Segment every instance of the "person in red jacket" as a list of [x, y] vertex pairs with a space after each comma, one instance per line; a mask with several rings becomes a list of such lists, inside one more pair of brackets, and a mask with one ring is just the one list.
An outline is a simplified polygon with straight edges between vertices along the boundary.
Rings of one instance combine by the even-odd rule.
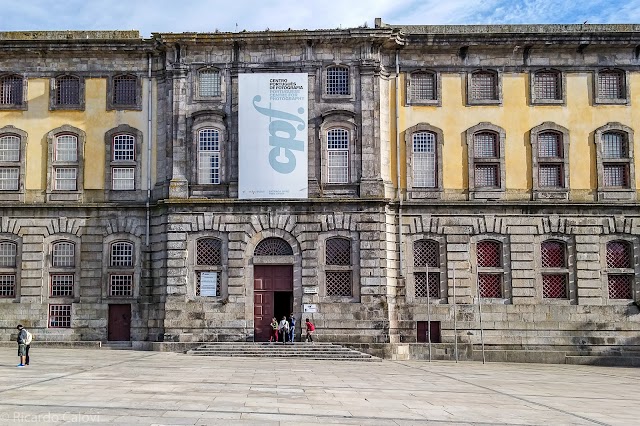
[[311, 341], [313, 344], [313, 335], [315, 331], [315, 327], [313, 323], [307, 318], [305, 319], [306, 331], [306, 342]]

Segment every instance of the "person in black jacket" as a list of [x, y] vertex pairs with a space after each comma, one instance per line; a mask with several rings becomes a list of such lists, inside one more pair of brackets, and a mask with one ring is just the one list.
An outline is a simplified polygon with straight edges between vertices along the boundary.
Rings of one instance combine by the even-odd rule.
[[17, 339], [18, 347], [18, 355], [20, 359], [20, 363], [16, 367], [24, 367], [26, 363], [27, 350], [27, 346], [26, 342], [27, 338], [27, 332], [21, 324], [17, 325], [18, 333]]

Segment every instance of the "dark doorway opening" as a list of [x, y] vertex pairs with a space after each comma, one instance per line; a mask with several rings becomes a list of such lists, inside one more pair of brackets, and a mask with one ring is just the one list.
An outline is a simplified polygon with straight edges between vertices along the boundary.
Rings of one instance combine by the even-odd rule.
[[130, 341], [131, 316], [131, 304], [109, 304], [108, 321], [108, 341]]
[[289, 314], [293, 312], [293, 292], [289, 291], [285, 292], [274, 292], [274, 315], [279, 323], [283, 317], [289, 318]]
[[293, 267], [290, 265], [256, 265], [254, 268], [254, 337], [256, 341], [269, 341], [271, 319], [275, 316], [279, 322], [283, 316], [287, 316], [292, 312], [293, 302]]
[[440, 321], [430, 321], [430, 331], [429, 328], [429, 321], [417, 321], [417, 343], [429, 343], [429, 331], [431, 336], [431, 343], [441, 343], [441, 326]]

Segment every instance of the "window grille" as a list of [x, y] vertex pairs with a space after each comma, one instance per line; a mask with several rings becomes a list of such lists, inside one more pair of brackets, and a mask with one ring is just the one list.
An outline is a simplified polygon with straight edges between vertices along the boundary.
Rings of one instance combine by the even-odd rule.
[[471, 79], [471, 98], [474, 100], [498, 100], [497, 76], [495, 74], [487, 72], [477, 72], [472, 74]]
[[118, 297], [118, 296], [122, 297], [133, 296], [133, 275], [114, 275], [110, 275], [109, 295]]
[[351, 265], [351, 240], [343, 238], [332, 238], [326, 240], [326, 265], [342, 265], [346, 266]]
[[7, 135], [0, 137], [0, 162], [16, 162], [20, 161], [20, 137], [13, 135]]
[[75, 245], [70, 242], [59, 242], [53, 244], [52, 255], [52, 267], [75, 267]]
[[632, 275], [614, 274], [608, 274], [608, 293], [610, 299], [632, 299], [632, 289], [633, 277]]
[[222, 258], [221, 254], [222, 244], [221, 240], [212, 238], [203, 238], [198, 240], [197, 239], [196, 248], [197, 255], [196, 264], [199, 265], [218, 266], [222, 264]]
[[21, 105], [23, 102], [23, 79], [21, 76], [11, 75], [10, 76], [6, 76], [0, 79], [0, 104], [5, 105]]
[[475, 188], [495, 188], [499, 187], [499, 180], [498, 165], [490, 164], [475, 164]]
[[567, 299], [567, 276], [564, 274], [546, 274], [542, 276], [543, 288], [543, 298], [552, 299]]
[[560, 164], [541, 164], [538, 168], [539, 185], [540, 187], [563, 188], [563, 166]]
[[605, 187], [629, 187], [628, 170], [628, 164], [603, 164], [603, 178]]
[[203, 129], [198, 132], [198, 182], [201, 184], [220, 184], [220, 154], [219, 131], [214, 129]]
[[16, 267], [17, 263], [16, 259], [17, 253], [17, 245], [12, 242], [4, 241], [0, 243], [0, 267], [8, 268], [12, 268]]
[[497, 134], [484, 132], [474, 134], [474, 156], [477, 158], [496, 158], [499, 156], [498, 151]]
[[111, 244], [110, 261], [110, 267], [133, 267], [133, 244], [128, 242], [116, 242]]
[[78, 159], [78, 141], [76, 135], [61, 135], [56, 137], [55, 148], [55, 161], [66, 162], [76, 162]]
[[113, 105], [124, 105], [129, 106], [137, 104], [137, 77], [129, 75], [125, 75], [123, 76], [118, 76], [113, 78]]
[[614, 132], [610, 132], [602, 134], [602, 144], [603, 158], [610, 159], [621, 159], [628, 158], [628, 150], [625, 138], [623, 134]]
[[135, 190], [135, 168], [131, 167], [122, 168], [118, 167], [112, 167], [112, 190]]
[[80, 82], [79, 78], [72, 76], [63, 76], [58, 78], [54, 81], [56, 82], [55, 101], [56, 105], [71, 105], [75, 106], [80, 104]]
[[280, 238], [275, 237], [271, 237], [263, 240], [258, 243], [254, 251], [254, 256], [272, 256], [293, 255], [293, 251], [290, 245], [284, 240]]
[[437, 100], [436, 81], [436, 75], [433, 73], [422, 72], [412, 73], [410, 79], [410, 86], [411, 90], [410, 92], [411, 100]]
[[125, 134], [116, 135], [113, 140], [113, 161], [135, 161], [135, 137], [131, 135]]
[[74, 279], [74, 275], [70, 274], [51, 274], [51, 291], [50, 293], [51, 297], [66, 297], [73, 296]]
[[550, 72], [537, 72], [534, 77], [534, 88], [535, 98], [538, 100], [562, 100], [561, 83], [560, 73]]
[[71, 305], [49, 305], [49, 328], [71, 328]]
[[0, 274], [0, 298], [15, 297], [15, 286], [16, 278], [15, 274]]
[[352, 292], [352, 280], [351, 271], [326, 271], [326, 292], [327, 296], [346, 296], [351, 297], [353, 293]]
[[562, 158], [561, 135], [557, 133], [553, 132], [545, 132], [538, 135], [538, 157], [543, 158]]
[[501, 243], [494, 241], [482, 241], [477, 243], [477, 267], [502, 267], [502, 256]]
[[478, 273], [478, 286], [481, 299], [482, 298], [502, 298], [502, 274]]
[[432, 188], [436, 187], [436, 135], [431, 132], [419, 132], [412, 135], [413, 147], [413, 187], [423, 187]]
[[542, 268], [566, 268], [566, 254], [565, 256], [566, 249], [564, 243], [556, 241], [544, 241], [541, 245]]
[[598, 73], [598, 97], [604, 99], [623, 99], [627, 97], [624, 90], [624, 75], [622, 72], [614, 71], [603, 71]]
[[[214, 271], [196, 271], [196, 284], [195, 295], [197, 296], [201, 296], [201, 276], [202, 272], [208, 272], [210, 273]], [[214, 272], [217, 274], [216, 287], [216, 293], [219, 297], [221, 294], [221, 279], [220, 272]]]
[[19, 188], [19, 168], [0, 168], [0, 191], [17, 191]]
[[328, 166], [328, 183], [348, 183], [349, 173], [349, 132], [345, 129], [332, 129], [327, 132]]
[[428, 277], [428, 285], [426, 279], [426, 272], [414, 272], [415, 288], [415, 297], [426, 297], [438, 299], [441, 298], [440, 291], [440, 272], [429, 272]]
[[415, 267], [425, 267], [427, 266], [437, 268], [440, 266], [440, 259], [439, 245], [436, 241], [430, 240], [419, 240], [414, 242], [413, 246], [414, 264]]
[[200, 97], [217, 97], [221, 96], [221, 78], [219, 70], [208, 69], [206, 70], [201, 70], [198, 75], [199, 77], [198, 88]]
[[54, 168], [54, 190], [68, 190], [75, 191], [77, 188], [77, 168]]
[[349, 69], [346, 67], [340, 67], [335, 66], [327, 68], [326, 77], [326, 93], [329, 95], [350, 95], [349, 80]]
[[606, 247], [606, 259], [608, 268], [633, 268], [631, 246], [627, 242], [621, 241], [610, 241]]

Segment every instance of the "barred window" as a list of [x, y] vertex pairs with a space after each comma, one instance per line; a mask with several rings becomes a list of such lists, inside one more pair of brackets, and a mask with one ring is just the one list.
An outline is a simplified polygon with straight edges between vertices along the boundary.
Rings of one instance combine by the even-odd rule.
[[534, 92], [536, 100], [562, 100], [561, 77], [561, 73], [550, 71], [541, 71], [534, 74]]
[[113, 104], [117, 106], [132, 106], [137, 104], [137, 77], [132, 75], [121, 75], [113, 78]]
[[0, 78], [0, 105], [23, 105], [23, 80], [22, 76], [16, 75], [8, 75]]
[[50, 297], [69, 297], [73, 296], [74, 282], [74, 274], [51, 274], [51, 280]]
[[113, 148], [112, 157], [113, 161], [135, 161], [135, 137], [131, 135], [127, 134], [120, 134], [113, 137]]
[[438, 268], [440, 265], [439, 257], [440, 258], [439, 246], [438, 242], [431, 240], [416, 240], [413, 245], [414, 267], [425, 267]]
[[475, 101], [492, 100], [498, 100], [498, 83], [497, 74], [491, 72], [481, 71], [471, 73], [471, 100]]
[[475, 164], [475, 188], [496, 188], [500, 187], [499, 180], [499, 166], [495, 164], [482, 164]]
[[606, 249], [606, 259], [607, 271], [608, 293], [609, 299], [633, 299], [633, 290], [635, 278], [633, 248], [632, 244], [621, 240], [617, 240], [608, 242]]
[[603, 169], [604, 187], [614, 187], [625, 188], [629, 187], [629, 180], [628, 165], [624, 164], [603, 164]]
[[633, 136], [634, 132], [632, 128], [613, 121], [595, 130], [594, 140], [596, 145], [596, 164], [598, 192], [597, 196], [599, 201], [610, 200], [635, 200], [636, 195], [635, 186], [635, 169]]
[[502, 274], [488, 273], [478, 273], [478, 286], [479, 294], [481, 298], [502, 298]]
[[350, 95], [349, 69], [347, 67], [339, 66], [332, 66], [327, 68], [326, 73], [326, 94], [331, 95]]
[[15, 191], [19, 190], [19, 168], [7, 167], [2, 167], [0, 170], [0, 191]]
[[602, 134], [602, 152], [603, 158], [610, 159], [621, 159], [628, 158], [628, 147], [625, 139], [625, 135], [621, 133], [617, 132], [607, 132]]
[[437, 171], [436, 134], [432, 132], [418, 132], [413, 134], [412, 138], [413, 144], [413, 187], [419, 187], [433, 188], [437, 187]]
[[16, 296], [16, 274], [0, 274], [0, 298], [12, 298]]
[[110, 274], [109, 289], [109, 296], [114, 297], [128, 297], [133, 296], [133, 276], [128, 274]]
[[432, 100], [437, 100], [437, 92], [436, 85], [437, 83], [436, 74], [429, 72], [415, 72], [410, 75], [410, 100], [417, 101], [423, 100], [427, 101]]
[[609, 242], [606, 247], [606, 262], [608, 268], [616, 268], [621, 269], [634, 267], [633, 266], [632, 246], [628, 242], [618, 240]]
[[504, 273], [502, 255], [502, 245], [499, 241], [486, 240], [477, 242], [476, 249], [477, 274], [479, 298], [503, 298], [503, 279]]
[[474, 134], [474, 153], [476, 158], [495, 158], [499, 156], [498, 143], [498, 135], [494, 133], [488, 132], [481, 132]]
[[562, 137], [560, 133], [554, 132], [543, 132], [538, 135], [538, 158], [563, 158], [562, 145]]
[[71, 328], [71, 305], [49, 305], [49, 328]]
[[20, 151], [21, 141], [19, 136], [13, 135], [4, 135], [0, 137], [0, 162], [20, 162]]
[[288, 256], [293, 255], [293, 251], [291, 246], [284, 240], [280, 238], [274, 237], [270, 237], [264, 239], [257, 244], [254, 252], [254, 256], [282, 256], [286, 255]]
[[351, 249], [352, 239], [339, 238], [330, 238], [325, 241], [325, 281], [326, 295], [330, 297], [332, 296], [353, 297], [353, 282]]
[[57, 242], [53, 244], [52, 251], [52, 267], [75, 267], [75, 244], [71, 242]]
[[68, 190], [73, 191], [77, 190], [77, 168], [73, 167], [58, 167], [54, 169], [54, 190]]
[[121, 242], [115, 242], [111, 244], [110, 255], [110, 267], [133, 267], [133, 257], [134, 245], [129, 242]]
[[54, 152], [54, 161], [63, 162], [76, 162], [78, 159], [78, 140], [77, 136], [69, 134], [64, 134], [56, 137], [55, 141]]
[[327, 158], [328, 164], [327, 183], [349, 183], [349, 131], [342, 128], [335, 128], [327, 131]]
[[602, 99], [625, 99], [626, 95], [625, 84], [624, 85], [625, 76], [623, 72], [614, 70], [607, 70], [605, 71], [598, 72], [598, 97]]
[[18, 264], [17, 259], [17, 244], [10, 241], [0, 241], [0, 298], [12, 298], [16, 296], [16, 279], [17, 273], [16, 269]]
[[221, 265], [222, 256], [221, 255], [222, 244], [221, 240], [213, 238], [204, 238], [197, 240], [196, 245], [197, 256], [196, 265], [202, 265], [217, 266]]
[[477, 263], [478, 267], [502, 267], [502, 256], [501, 243], [494, 241], [489, 241], [482, 241], [478, 242], [477, 247]]
[[203, 129], [198, 132], [198, 182], [201, 184], [220, 184], [220, 148], [219, 131], [215, 129]]
[[7, 241], [2, 241], [0, 244], [0, 268], [15, 268], [17, 264], [16, 258], [17, 254], [17, 246], [15, 243]]
[[350, 271], [326, 271], [326, 292], [327, 296], [338, 296], [349, 297], [353, 296], [352, 287], [352, 275]]
[[342, 265], [346, 266], [351, 265], [351, 240], [343, 238], [332, 238], [326, 240], [326, 265]]
[[80, 80], [78, 77], [66, 75], [56, 78], [55, 83], [55, 104], [59, 106], [75, 106], [80, 105]]
[[563, 180], [564, 175], [563, 168], [563, 164], [540, 164], [538, 168], [539, 186], [547, 188], [560, 188], [564, 187]]
[[566, 245], [560, 241], [548, 240], [541, 244], [542, 287], [543, 298], [548, 299], [568, 299], [568, 275], [566, 249]]
[[198, 71], [198, 88], [200, 97], [217, 97], [221, 96], [221, 76], [219, 71], [214, 69], [206, 69]]
[[442, 278], [443, 273], [440, 263], [440, 246], [437, 241], [429, 240], [418, 240], [413, 243], [413, 261], [414, 265], [413, 272], [415, 293], [415, 297], [419, 298], [421, 297], [428, 298], [440, 299], [444, 293]]

